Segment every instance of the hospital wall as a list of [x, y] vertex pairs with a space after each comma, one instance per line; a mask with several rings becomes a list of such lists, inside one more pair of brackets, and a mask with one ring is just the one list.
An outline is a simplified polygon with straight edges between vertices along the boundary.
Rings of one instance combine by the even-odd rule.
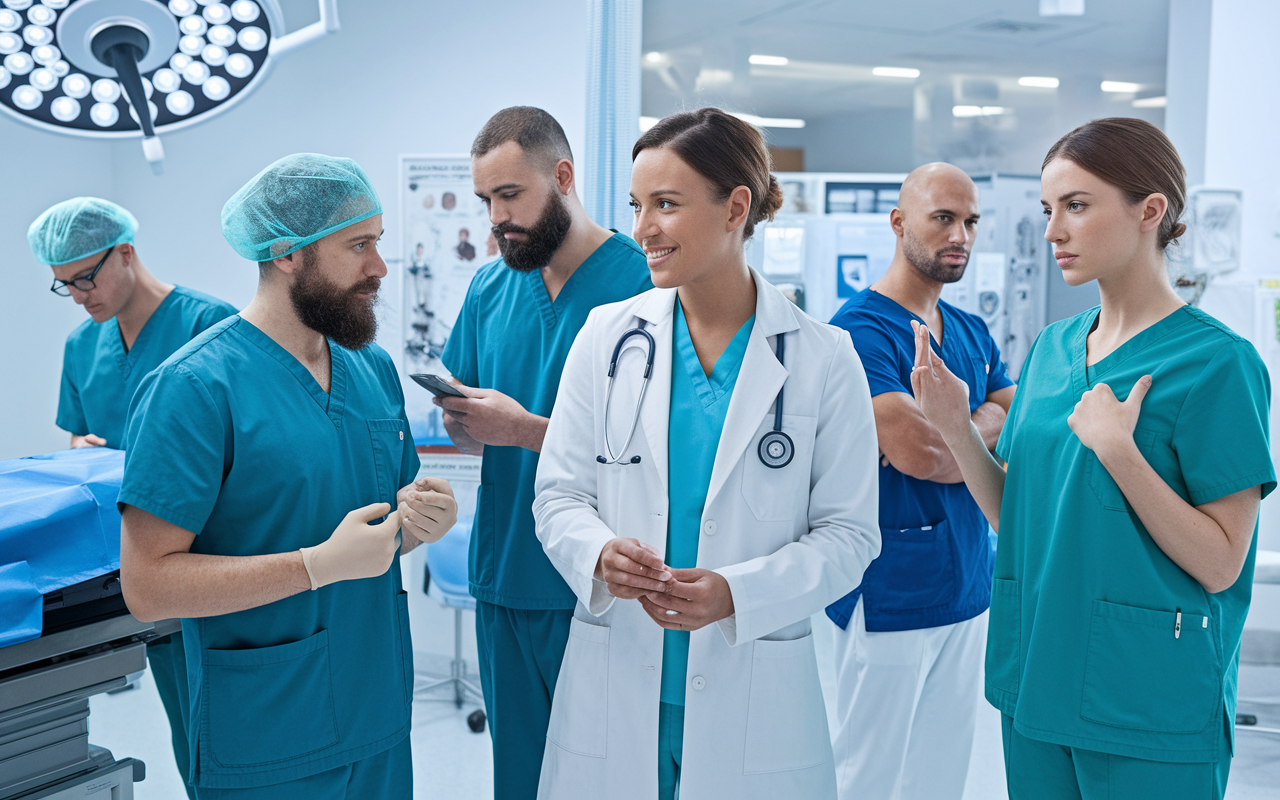
[[[100, 194], [129, 208], [141, 222], [137, 245], [145, 265], [163, 279], [210, 293], [243, 308], [256, 287], [257, 267], [234, 254], [220, 235], [219, 213], [225, 200], [269, 162], [293, 152], [308, 151], [354, 158], [368, 171], [386, 207], [381, 251], [392, 269], [384, 287], [380, 343], [396, 357], [399, 351], [398, 196], [397, 164], [399, 154], [466, 153], [478, 130], [492, 113], [511, 104], [543, 106], [563, 124], [575, 154], [584, 153], [587, 20], [586, 0], [496, 0], [486, 3], [413, 3], [391, 0], [348, 0], [339, 4], [342, 31], [280, 61], [258, 90], [237, 107], [206, 123], [165, 136], [165, 174], [152, 175], [135, 140], [106, 143], [44, 133], [0, 116], [0, 148], [5, 153], [0, 230], [8, 257], [0, 275], [0, 339], [5, 345], [0, 382], [0, 459], [65, 448], [68, 436], [53, 425], [64, 339], [86, 315], [71, 300], [48, 293], [49, 271], [33, 262], [25, 243], [25, 227], [48, 205], [76, 194]], [[289, 30], [316, 20], [315, 0], [287, 0], [282, 4]]]

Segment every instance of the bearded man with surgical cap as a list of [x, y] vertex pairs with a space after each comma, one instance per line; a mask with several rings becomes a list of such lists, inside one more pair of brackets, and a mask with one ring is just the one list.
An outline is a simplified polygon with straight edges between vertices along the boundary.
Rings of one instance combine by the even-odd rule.
[[449, 484], [434, 477], [415, 480], [419, 467], [396, 370], [389, 355], [373, 343], [377, 325], [373, 306], [387, 269], [376, 247], [382, 232], [382, 206], [364, 170], [348, 159], [301, 153], [269, 165], [229, 200], [222, 212], [223, 235], [238, 254], [259, 265], [259, 289], [242, 313], [211, 327], [144, 379], [131, 406], [122, 489], [121, 573], [125, 601], [140, 620], [182, 617], [189, 657], [191, 780], [199, 800], [412, 798], [409, 739], [413, 670], [407, 604], [397, 559], [421, 542], [435, 542], [455, 524], [457, 508]]
[[[144, 266], [134, 242], [139, 223], [129, 211], [110, 201], [93, 197], [77, 197], [56, 204], [40, 215], [28, 228], [28, 241], [36, 261], [51, 268], [54, 279], [50, 290], [81, 305], [90, 316], [69, 335], [65, 345], [56, 425], [69, 433], [71, 448], [98, 447], [122, 449], [129, 401], [143, 377], [198, 334], [237, 311], [232, 305], [196, 291], [161, 281]], [[176, 766], [184, 777], [190, 767], [186, 732], [188, 694], [185, 656], [180, 633], [150, 641], [147, 648], [148, 662], [169, 721]], [[186, 786], [189, 798], [195, 798], [191, 786]]]

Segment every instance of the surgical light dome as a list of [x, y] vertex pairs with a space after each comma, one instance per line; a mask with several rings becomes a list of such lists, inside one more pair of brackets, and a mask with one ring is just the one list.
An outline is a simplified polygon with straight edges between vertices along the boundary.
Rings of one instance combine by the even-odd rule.
[[277, 58], [339, 29], [335, 0], [319, 0], [320, 21], [285, 35], [278, 0], [56, 0], [0, 0], [0, 110], [29, 125], [66, 134], [102, 138], [142, 137], [144, 156], [159, 175], [164, 153], [157, 135], [195, 124], [229, 109], [249, 94], [268, 73]]

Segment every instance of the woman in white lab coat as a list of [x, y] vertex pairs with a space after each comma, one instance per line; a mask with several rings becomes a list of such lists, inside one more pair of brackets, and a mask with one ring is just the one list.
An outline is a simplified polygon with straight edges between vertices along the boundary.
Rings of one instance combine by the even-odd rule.
[[808, 617], [857, 586], [866, 567], [879, 553], [876, 433], [866, 377], [847, 334], [807, 317], [745, 262], [744, 241], [782, 202], [762, 139], [753, 127], [714, 108], [667, 117], [642, 136], [633, 149], [634, 237], [646, 253], [656, 290], [593, 311], [568, 356], [540, 458], [534, 508], [539, 540], [579, 600], [555, 691], [539, 790], [539, 798], [671, 799], [719, 798], [835, 798], [834, 766]]

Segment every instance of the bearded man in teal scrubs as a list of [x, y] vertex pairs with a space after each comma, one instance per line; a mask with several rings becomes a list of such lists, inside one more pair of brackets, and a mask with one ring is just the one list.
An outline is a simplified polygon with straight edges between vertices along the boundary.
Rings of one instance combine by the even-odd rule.
[[[142, 378], [192, 338], [237, 311], [231, 305], [202, 293], [161, 281], [145, 268], [134, 245], [138, 222], [127, 210], [110, 201], [91, 197], [78, 197], [59, 203], [42, 213], [28, 228], [28, 241], [36, 260], [52, 269], [54, 279], [51, 290], [82, 305], [91, 317], [74, 330], [66, 342], [56, 424], [71, 434], [71, 447], [103, 446], [118, 449], [124, 446], [124, 431], [130, 399]], [[148, 661], [169, 720], [176, 765], [184, 780], [189, 766], [186, 728], [188, 697], [185, 656], [180, 632], [148, 643]], [[188, 797], [195, 798], [191, 786], [187, 786]]]
[[456, 522], [456, 504], [445, 480], [415, 477], [420, 466], [407, 421], [397, 372], [388, 354], [372, 343], [378, 326], [373, 307], [387, 267], [378, 253], [382, 206], [366, 174], [352, 160], [300, 153], [270, 165], [229, 200], [221, 215], [224, 235], [238, 254], [259, 264], [259, 288], [248, 308], [189, 343], [143, 381], [131, 408], [122, 489], [122, 590], [131, 611], [141, 619], [181, 617], [189, 650], [191, 777], [198, 800], [411, 799], [412, 769], [408, 736], [414, 676], [406, 594], [401, 585], [399, 554], [439, 538]]

